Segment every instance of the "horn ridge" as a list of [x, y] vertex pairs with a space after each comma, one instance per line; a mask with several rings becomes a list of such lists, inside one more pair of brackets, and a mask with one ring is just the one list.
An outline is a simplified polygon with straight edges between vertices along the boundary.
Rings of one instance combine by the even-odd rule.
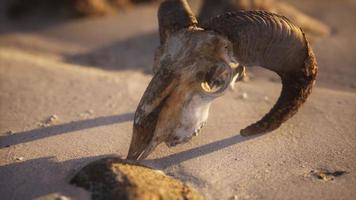
[[163, 44], [168, 36], [172, 33], [177, 31], [183, 28], [187, 28], [193, 26], [193, 27], [197, 27], [198, 23], [195, 16], [186, 0], [167, 0], [163, 2], [162, 2], [158, 10], [158, 18], [160, 38], [160, 43]]
[[211, 30], [226, 37], [232, 42], [235, 56], [239, 63], [245, 66], [260, 66], [275, 72], [281, 77], [282, 83], [282, 88], [280, 96], [273, 107], [262, 119], [240, 131], [242, 135], [249, 135], [268, 132], [277, 128], [296, 113], [299, 107], [304, 103], [311, 92], [317, 73], [317, 66], [315, 57], [303, 32], [300, 28], [296, 26], [286, 18], [282, 16], [264, 11], [240, 11], [232, 13], [226, 13], [213, 18], [202, 26], [206, 30]]
[[264, 133], [272, 131], [280, 127], [282, 123], [286, 121], [290, 118], [295, 114], [296, 114], [301, 105], [305, 102], [307, 98], [310, 94], [316, 77], [317, 71], [315, 70], [311, 75], [307, 75], [302, 71], [298, 73], [289, 73], [281, 75], [282, 84], [282, 88], [280, 96], [276, 103], [270, 111], [260, 120], [252, 124], [245, 128], [240, 131], [241, 135], [245, 136]]

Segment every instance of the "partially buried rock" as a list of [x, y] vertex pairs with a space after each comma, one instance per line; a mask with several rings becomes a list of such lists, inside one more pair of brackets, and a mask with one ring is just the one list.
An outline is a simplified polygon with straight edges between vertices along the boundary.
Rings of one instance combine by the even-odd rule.
[[345, 171], [339, 170], [333, 171], [325, 169], [319, 169], [317, 170], [313, 170], [309, 173], [314, 177], [324, 181], [332, 181], [337, 177], [341, 176], [348, 173]]
[[166, 175], [160, 171], [150, 168], [116, 157], [110, 157], [95, 161], [89, 164], [83, 168], [71, 179], [70, 183], [80, 187], [82, 187], [91, 192], [91, 196], [93, 200], [106, 199], [135, 200], [157, 199], [200, 200], [204, 198], [195, 190], [184, 183], [172, 177]]
[[50, 116], [44, 120], [37, 124], [41, 127], [48, 127], [59, 122], [59, 117], [56, 115], [52, 115]]

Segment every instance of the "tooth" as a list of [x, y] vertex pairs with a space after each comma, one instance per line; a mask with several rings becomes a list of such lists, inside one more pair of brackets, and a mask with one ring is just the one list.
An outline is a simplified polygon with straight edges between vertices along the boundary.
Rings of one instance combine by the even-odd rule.
[[211, 88], [207, 82], [202, 82], [204, 83], [201, 83], [202, 88], [206, 91], [209, 92], [211, 91]]
[[205, 126], [206, 122], [204, 122], [201, 124], [199, 129], [201, 129]]
[[199, 130], [196, 130], [193, 134], [194, 136], [198, 136], [199, 132]]

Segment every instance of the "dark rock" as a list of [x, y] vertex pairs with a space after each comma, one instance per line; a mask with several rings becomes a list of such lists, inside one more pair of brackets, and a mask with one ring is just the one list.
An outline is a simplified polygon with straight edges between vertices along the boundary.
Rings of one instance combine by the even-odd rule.
[[146, 167], [127, 160], [123, 160], [117, 157], [110, 157], [95, 161], [89, 164], [83, 168], [71, 179], [70, 183], [80, 187], [82, 187], [91, 192], [92, 199], [98, 200], [103, 199], [141, 200], [142, 199], [165, 199], [198, 200], [203, 199], [201, 195], [192, 188], [188, 186], [184, 183], [176, 179], [166, 175], [161, 171]]

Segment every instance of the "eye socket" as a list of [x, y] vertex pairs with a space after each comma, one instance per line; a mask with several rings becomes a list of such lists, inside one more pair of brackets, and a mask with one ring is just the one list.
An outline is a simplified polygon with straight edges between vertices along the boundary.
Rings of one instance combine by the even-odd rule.
[[206, 74], [204, 78], [204, 80], [201, 84], [201, 88], [204, 93], [210, 95], [217, 95], [222, 94], [229, 85], [232, 79], [232, 74], [233, 74], [232, 70], [229, 65], [228, 65], [224, 63], [220, 63], [217, 65], [213, 65], [210, 69]]
[[224, 50], [227, 52], [232, 52], [233, 48], [231, 45], [227, 44], [224, 46]]

